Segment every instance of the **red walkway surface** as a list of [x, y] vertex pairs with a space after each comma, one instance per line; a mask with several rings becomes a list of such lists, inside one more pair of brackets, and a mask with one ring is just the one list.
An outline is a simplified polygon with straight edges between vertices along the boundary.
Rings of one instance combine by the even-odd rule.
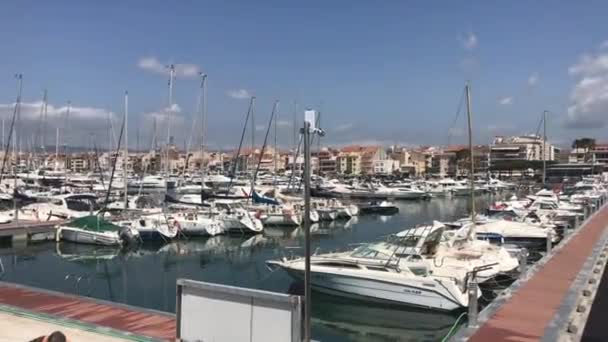
[[548, 324], [553, 318], [569, 288], [587, 259], [591, 254], [594, 246], [608, 225], [608, 206], [605, 206], [582, 227], [579, 232], [562, 248], [529, 280], [503, 305], [497, 311], [486, 323], [482, 325], [470, 339], [470, 341], [486, 342], [491, 341], [537, 341], [541, 339]]
[[37, 313], [42, 313], [56, 316], [60, 318], [65, 318], [114, 329], [159, 340], [174, 340], [176, 331], [176, 321], [173, 315], [157, 313], [150, 311], [137, 311], [126, 306], [108, 304], [81, 297], [43, 291], [39, 292], [33, 289], [5, 283], [0, 283], [0, 304], [8, 305]]

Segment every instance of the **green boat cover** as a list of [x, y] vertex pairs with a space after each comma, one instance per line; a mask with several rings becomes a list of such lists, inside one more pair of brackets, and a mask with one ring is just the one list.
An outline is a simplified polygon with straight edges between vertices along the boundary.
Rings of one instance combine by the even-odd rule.
[[66, 224], [66, 226], [78, 228], [85, 230], [101, 232], [112, 231], [118, 232], [120, 229], [120, 227], [95, 215], [91, 215], [72, 220], [72, 221]]

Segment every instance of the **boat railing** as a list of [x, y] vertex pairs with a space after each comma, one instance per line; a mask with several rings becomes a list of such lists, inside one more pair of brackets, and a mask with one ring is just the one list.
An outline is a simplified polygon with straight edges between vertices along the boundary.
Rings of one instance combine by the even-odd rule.
[[[416, 251], [416, 246], [408, 246], [392, 243], [393, 247], [392, 252], [385, 264], [386, 267], [393, 267], [398, 266], [404, 254], [403, 251], [407, 250], [411, 250]], [[392, 236], [398, 240], [406, 240], [410, 238], [415, 236], [414, 232], [422, 228], [417, 226], [417, 227], [406, 230], [404, 236]], [[426, 229], [431, 229], [433, 227], [427, 226], [422, 233], [421, 236], [424, 236], [424, 233], [426, 233]]]

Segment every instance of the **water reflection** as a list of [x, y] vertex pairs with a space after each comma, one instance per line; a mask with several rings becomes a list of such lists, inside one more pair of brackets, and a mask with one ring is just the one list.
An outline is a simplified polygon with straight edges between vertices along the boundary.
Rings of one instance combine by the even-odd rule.
[[[175, 311], [175, 282], [179, 277], [216, 283], [288, 293], [293, 280], [282, 271], [269, 272], [265, 264], [266, 260], [303, 254], [304, 232], [301, 228], [289, 229], [268, 226], [263, 234], [254, 236], [220, 236], [144, 245], [136, 250], [120, 250], [112, 248], [63, 243], [40, 243], [20, 250], [0, 249], [0, 256], [6, 269], [3, 280], [71, 293], [77, 293], [103, 299], [170, 312]], [[376, 341], [437, 340], [442, 338], [455, 320], [453, 316], [432, 312], [406, 309], [402, 307], [372, 306], [368, 304], [334, 297], [315, 292], [313, 297], [314, 337], [322, 341]], [[343, 250], [363, 242], [369, 242], [418, 224], [429, 223], [434, 219], [447, 220], [456, 218], [466, 213], [468, 204], [464, 199], [435, 199], [424, 202], [398, 202], [399, 213], [393, 216], [364, 216], [341, 222], [322, 222], [311, 226], [312, 245], [313, 251], [328, 251]], [[491, 198], [487, 197], [478, 199], [480, 208]], [[77, 287], [75, 281], [79, 276], [83, 279]]]
[[454, 315], [417, 309], [374, 304], [331, 296], [314, 291], [313, 298], [313, 323], [321, 335], [325, 329], [337, 330], [351, 341], [439, 341], [446, 335], [456, 319]]

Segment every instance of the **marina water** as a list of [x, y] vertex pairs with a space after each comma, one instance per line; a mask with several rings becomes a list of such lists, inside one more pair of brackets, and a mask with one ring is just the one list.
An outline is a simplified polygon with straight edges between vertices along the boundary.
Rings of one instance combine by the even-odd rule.
[[[101, 299], [168, 312], [175, 312], [175, 279], [182, 278], [287, 293], [302, 294], [303, 289], [281, 270], [272, 272], [265, 265], [266, 260], [303, 254], [304, 241], [302, 228], [291, 229], [266, 227], [263, 234], [252, 236], [218, 236], [210, 238], [181, 240], [163, 244], [146, 244], [135, 250], [127, 251], [113, 248], [66, 243], [44, 242], [32, 244], [22, 249], [0, 248], [0, 255], [5, 271], [1, 280], [70, 293], [75, 293]], [[408, 308], [401, 306], [377, 305], [313, 292], [313, 338], [320, 341], [440, 341], [455, 323], [457, 315]], [[355, 217], [349, 221], [315, 225], [311, 228], [313, 250], [324, 252], [354, 248], [357, 244], [380, 240], [393, 233], [435, 220], [451, 220], [466, 216], [469, 197], [435, 198], [428, 201], [396, 202], [400, 212], [393, 216], [365, 216]], [[509, 194], [479, 196], [476, 208], [486, 208], [490, 203]], [[233, 323], [238, 329], [238, 322]]]

